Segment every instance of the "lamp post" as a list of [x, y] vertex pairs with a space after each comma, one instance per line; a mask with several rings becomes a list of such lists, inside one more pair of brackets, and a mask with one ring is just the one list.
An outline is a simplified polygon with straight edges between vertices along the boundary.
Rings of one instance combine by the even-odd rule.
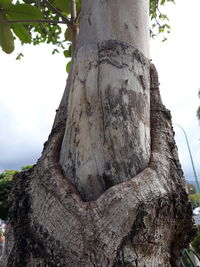
[[183, 131], [187, 145], [190, 157], [191, 162], [194, 175], [197, 187], [198, 194], [200, 194], [200, 188], [199, 183], [198, 181], [196, 172], [193, 159], [189, 143], [186, 132], [183, 127], [177, 124], [173, 124], [176, 126], [177, 126]]

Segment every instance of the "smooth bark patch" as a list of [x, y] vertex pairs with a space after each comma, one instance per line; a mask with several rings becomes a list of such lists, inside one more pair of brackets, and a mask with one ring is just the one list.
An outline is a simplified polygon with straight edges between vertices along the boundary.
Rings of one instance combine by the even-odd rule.
[[[148, 165], [150, 153], [150, 95], [149, 61], [138, 51], [134, 47], [127, 43], [111, 40], [109, 40], [98, 44], [95, 44], [79, 49], [74, 59], [74, 64], [73, 73], [74, 81], [69, 90], [68, 108], [65, 133], [61, 148], [60, 163], [64, 173], [77, 188], [81, 195], [83, 200], [90, 201], [95, 199], [111, 186], [129, 179], [144, 169]], [[108, 172], [107, 168], [107, 164], [111, 164]]]

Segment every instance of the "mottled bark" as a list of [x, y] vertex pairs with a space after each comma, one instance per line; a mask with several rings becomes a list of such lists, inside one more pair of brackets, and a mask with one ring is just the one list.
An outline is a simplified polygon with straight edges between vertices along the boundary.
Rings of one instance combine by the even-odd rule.
[[66, 115], [65, 122], [66, 126], [62, 143], [59, 162], [65, 175], [76, 187], [81, 194], [82, 199], [89, 201], [94, 200], [110, 187], [131, 178], [145, 168], [149, 164], [150, 150], [150, 99], [149, 60], [145, 57], [149, 57], [149, 29], [148, 25], [149, 15], [149, 1], [131, 0], [124, 0], [123, 5], [120, 0], [110, 1], [100, 0], [83, 0], [82, 5], [80, 27], [80, 32], [73, 59], [73, 66], [70, 74], [72, 78], [67, 90], [67, 95], [63, 99]]
[[80, 267], [101, 266], [105, 267], [124, 266], [178, 266], [181, 247], [186, 247], [194, 234], [191, 207], [188, 201], [188, 197], [185, 191], [181, 167], [178, 160], [176, 146], [174, 142], [170, 113], [162, 104], [160, 99], [156, 74], [154, 67], [151, 67], [151, 159], [148, 167], [129, 180], [111, 187], [96, 200], [91, 202], [83, 202], [76, 190], [63, 175], [58, 162], [61, 143], [64, 132], [64, 127], [62, 123], [54, 128], [45, 147], [41, 158], [33, 169], [16, 175], [13, 182], [13, 187], [10, 197], [11, 205], [5, 252], [0, 265], [6, 267], [67, 266]]
[[65, 174], [73, 184], [75, 184], [83, 199], [89, 201], [95, 199], [111, 186], [131, 178], [145, 168], [149, 164], [150, 148], [150, 98], [149, 94], [150, 82], [149, 61], [131, 45], [126, 43], [111, 40], [101, 43], [84, 46], [80, 48], [74, 57], [74, 64], [71, 74], [73, 78], [73, 82], [69, 88], [69, 95], [67, 113], [66, 127], [61, 149], [60, 158], [60, 163]]

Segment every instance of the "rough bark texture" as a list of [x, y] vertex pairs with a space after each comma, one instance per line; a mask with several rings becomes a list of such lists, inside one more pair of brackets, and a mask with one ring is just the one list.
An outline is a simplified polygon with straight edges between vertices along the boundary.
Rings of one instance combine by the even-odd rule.
[[83, 202], [73, 186], [62, 173], [59, 163], [59, 153], [64, 131], [64, 123], [56, 124], [44, 148], [43, 154], [35, 167], [28, 171], [15, 175], [10, 200], [11, 206], [6, 241], [5, 252], [0, 267], [41, 267], [45, 266], [52, 267], [58, 266], [89, 267], [100, 266], [104, 267], [143, 266], [153, 267], [158, 266], [179, 266], [180, 249], [187, 246], [194, 234], [192, 219], [192, 212], [184, 186], [181, 167], [178, 160], [176, 146], [174, 142], [170, 113], [161, 103], [158, 87], [157, 75], [155, 68], [151, 65], [151, 154], [149, 166], [132, 178], [110, 188], [94, 201], [88, 202]]

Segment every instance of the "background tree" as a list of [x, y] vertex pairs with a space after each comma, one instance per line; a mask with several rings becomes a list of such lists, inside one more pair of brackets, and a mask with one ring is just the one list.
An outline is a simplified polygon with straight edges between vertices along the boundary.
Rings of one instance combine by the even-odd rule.
[[[18, 170], [5, 170], [1, 173], [0, 174], [0, 219], [6, 220], [8, 216], [8, 196], [11, 189], [13, 176], [20, 171]], [[32, 168], [32, 165], [21, 166], [21, 171], [24, 171], [29, 169]]]
[[19, 171], [13, 170], [5, 170], [4, 172], [0, 173], [0, 218], [4, 220], [8, 219], [7, 218], [8, 212], [8, 195], [10, 191], [11, 187], [11, 182], [14, 174], [15, 174]]
[[[180, 250], [188, 244], [194, 234], [191, 207], [189, 203], [173, 137], [170, 112], [163, 106], [160, 98], [158, 77], [155, 67], [148, 61], [149, 52], [148, 1], [131, 0], [115, 1], [83, 0], [81, 5], [80, 32], [77, 40], [79, 15], [75, 8], [76, 2], [72, 0], [70, 4], [70, 15], [65, 22], [71, 30], [70, 36], [73, 46], [73, 58], [66, 89], [57, 112], [53, 127], [40, 159], [33, 169], [15, 175], [10, 196], [10, 212], [5, 253], [1, 262], [2, 266], [146, 266], [179, 266]], [[44, 1], [26, 6], [6, 4], [2, 0], [2, 32], [7, 32], [6, 36], [12, 35], [12, 30], [8, 27], [9, 23], [19, 23], [20, 17], [15, 20], [8, 17], [13, 13], [22, 13], [22, 6], [30, 16], [23, 19], [23, 23], [43, 23], [41, 15], [41, 7], [44, 3], [50, 5], [47, 9], [59, 16], [64, 14], [57, 1]], [[11, 36], [5, 46], [2, 40], [1, 47], [9, 53], [14, 47]], [[155, 5], [151, 5], [151, 9], [158, 9], [158, 1], [154, 1]], [[38, 18], [34, 20], [29, 17], [33, 14]]]

